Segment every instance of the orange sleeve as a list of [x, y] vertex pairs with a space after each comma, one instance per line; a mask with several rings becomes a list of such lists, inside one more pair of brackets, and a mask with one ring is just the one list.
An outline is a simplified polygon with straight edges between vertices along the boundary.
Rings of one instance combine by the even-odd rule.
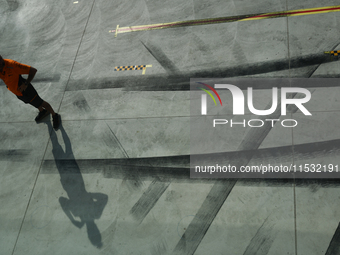
[[18, 63], [20, 62], [13, 61], [14, 66], [15, 70], [15, 73], [18, 75], [25, 74], [29, 74], [29, 73], [31, 66], [29, 66], [24, 64]]

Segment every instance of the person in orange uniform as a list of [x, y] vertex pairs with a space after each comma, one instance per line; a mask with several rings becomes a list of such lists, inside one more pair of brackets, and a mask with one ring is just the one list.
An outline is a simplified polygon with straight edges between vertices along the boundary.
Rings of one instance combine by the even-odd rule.
[[[50, 104], [45, 101], [41, 99], [37, 92], [34, 88], [31, 83], [37, 71], [38, 70], [30, 66], [19, 63], [13, 60], [7, 59], [3, 59], [0, 54], [0, 77], [4, 82], [9, 90], [16, 95], [18, 99], [35, 107], [39, 110], [39, 114], [35, 119], [36, 123], [40, 121], [49, 114], [52, 114], [53, 122], [53, 128], [56, 129], [60, 126], [60, 115], [54, 111]], [[26, 74], [29, 76], [25, 80], [21, 75]]]

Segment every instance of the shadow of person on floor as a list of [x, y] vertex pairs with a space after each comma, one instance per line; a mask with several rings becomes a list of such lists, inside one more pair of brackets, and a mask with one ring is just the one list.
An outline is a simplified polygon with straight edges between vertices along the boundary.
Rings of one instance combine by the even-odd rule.
[[[52, 126], [49, 120], [46, 124], [47, 124], [53, 148], [52, 151], [59, 174], [61, 183], [69, 198], [63, 197], [59, 198], [60, 205], [67, 216], [76, 227], [81, 228], [86, 224], [88, 237], [92, 244], [98, 248], [102, 248], [102, 238], [99, 230], [94, 220], [100, 218], [108, 200], [108, 196], [106, 194], [98, 193], [91, 193], [86, 191], [84, 181], [77, 163], [74, 157], [70, 140], [62, 125], [60, 125], [59, 129], [65, 144], [65, 152], [59, 143], [55, 132], [52, 127]], [[80, 220], [74, 218], [79, 216]]]

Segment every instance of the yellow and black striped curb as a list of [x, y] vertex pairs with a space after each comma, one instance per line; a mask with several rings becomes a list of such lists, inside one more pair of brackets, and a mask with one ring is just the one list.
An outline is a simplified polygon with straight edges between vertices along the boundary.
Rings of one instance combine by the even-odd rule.
[[152, 65], [133, 65], [131, 66], [116, 66], [114, 70], [117, 71], [122, 71], [139, 70], [143, 70], [143, 76], [145, 73], [145, 71], [147, 67], [152, 67]]
[[340, 51], [326, 51], [323, 53], [331, 55], [330, 56], [331, 61], [332, 61], [334, 56], [338, 56], [336, 57], [339, 58]]
[[340, 50], [338, 51], [327, 51], [323, 53], [328, 54], [330, 54], [332, 56], [338, 56], [340, 54]]

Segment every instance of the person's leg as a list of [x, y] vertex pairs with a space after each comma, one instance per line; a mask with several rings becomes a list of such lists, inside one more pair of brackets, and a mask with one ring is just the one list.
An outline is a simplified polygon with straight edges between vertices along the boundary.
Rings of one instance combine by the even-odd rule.
[[[44, 111], [48, 113], [46, 114], [50, 113], [52, 114], [53, 124], [53, 128], [57, 130], [60, 124], [60, 115], [56, 113], [55, 113], [53, 109], [49, 103], [43, 100], [39, 107], [37, 107], [42, 115], [42, 119], [44, 115], [45, 116], [46, 115], [42, 112]], [[43, 109], [42, 110], [42, 111], [39, 110]]]
[[50, 104], [45, 101], [42, 99], [40, 97], [37, 92], [31, 84], [29, 84], [26, 90], [23, 94], [28, 102], [30, 104], [39, 110], [39, 112], [38, 116], [34, 119], [38, 122], [51, 113], [53, 118], [57, 115], [56, 114]]
[[41, 99], [37, 92], [31, 84], [29, 84], [25, 91], [23, 93], [23, 97], [17, 97], [22, 100], [25, 99], [25, 103], [29, 103], [30, 104], [39, 110], [38, 116], [34, 119], [38, 122], [41, 120], [50, 113], [52, 114], [53, 122], [53, 126], [56, 130], [59, 127], [60, 123], [60, 115], [54, 112], [54, 111], [50, 104], [45, 101]]
[[43, 108], [47, 110], [48, 112], [52, 114], [53, 117], [55, 114], [54, 110], [53, 109], [49, 103], [45, 101], [43, 101], [43, 102], [39, 108], [38, 108], [40, 112], [41, 110], [42, 112]]
[[41, 106], [39, 107], [38, 108], [39, 112], [41, 112], [45, 109]]

